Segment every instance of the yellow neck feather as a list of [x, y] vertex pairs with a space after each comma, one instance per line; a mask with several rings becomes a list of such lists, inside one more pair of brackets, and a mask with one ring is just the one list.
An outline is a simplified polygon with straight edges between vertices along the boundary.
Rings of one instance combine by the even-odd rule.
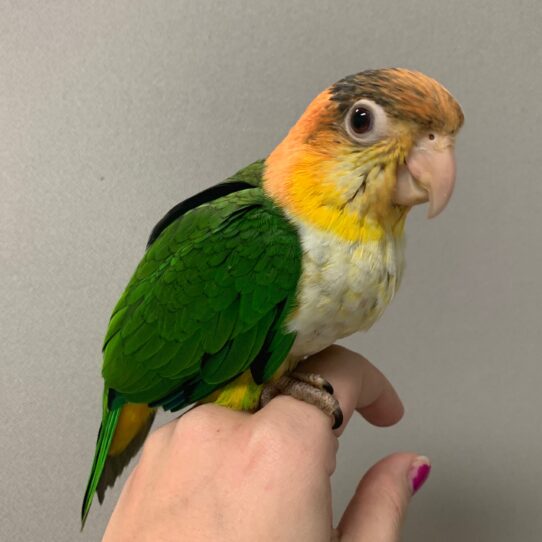
[[294, 216], [318, 228], [332, 233], [345, 240], [355, 242], [377, 241], [390, 234], [397, 236], [402, 235], [407, 209], [393, 205], [391, 201], [396, 179], [396, 169], [399, 158], [394, 156], [386, 163], [364, 156], [364, 167], [356, 165], [355, 160], [360, 161], [360, 157], [353, 154], [329, 157], [309, 150], [298, 154], [297, 160], [288, 160], [281, 164], [273, 160], [273, 153], [268, 160], [264, 181], [264, 187], [286, 210]]

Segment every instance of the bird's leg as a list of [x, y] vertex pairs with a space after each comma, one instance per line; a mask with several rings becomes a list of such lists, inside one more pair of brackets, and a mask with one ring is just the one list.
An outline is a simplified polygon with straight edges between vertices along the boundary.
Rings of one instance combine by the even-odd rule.
[[291, 375], [295, 379], [310, 385], [314, 387], [324, 391], [331, 395], [334, 395], [334, 390], [331, 384], [324, 378], [318, 374], [312, 373], [293, 372]]
[[310, 373], [305, 373], [295, 372], [284, 376], [276, 380], [266, 383], [263, 388], [260, 400], [260, 407], [264, 406], [273, 398], [281, 394], [288, 395], [317, 407], [334, 420], [333, 429], [340, 427], [343, 421], [343, 415], [338, 402], [333, 395], [333, 388], [329, 382], [319, 375]]

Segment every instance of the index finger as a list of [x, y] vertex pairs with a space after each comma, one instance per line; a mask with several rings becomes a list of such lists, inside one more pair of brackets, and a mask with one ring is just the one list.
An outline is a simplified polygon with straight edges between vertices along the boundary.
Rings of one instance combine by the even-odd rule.
[[331, 383], [334, 389], [334, 394], [340, 405], [344, 416], [344, 424], [335, 432], [337, 436], [342, 433], [355, 409], [369, 422], [377, 426], [389, 426], [395, 424], [402, 418], [404, 411], [403, 405], [398, 395], [389, 381], [381, 372], [364, 357], [343, 347], [333, 345], [300, 364], [296, 370], [304, 372], [319, 374]]

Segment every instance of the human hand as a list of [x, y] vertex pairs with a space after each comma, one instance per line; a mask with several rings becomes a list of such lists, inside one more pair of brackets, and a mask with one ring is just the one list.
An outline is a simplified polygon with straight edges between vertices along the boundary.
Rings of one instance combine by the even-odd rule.
[[333, 433], [330, 419], [315, 407], [286, 396], [279, 396], [255, 414], [237, 412], [211, 404], [200, 406], [154, 432], [147, 440], [140, 461], [126, 483], [104, 536], [104, 542], [235, 541], [328, 542], [332, 540], [351, 541], [392, 542], [398, 540], [403, 517], [412, 494], [425, 480], [429, 472], [428, 460], [415, 454], [401, 453], [387, 457], [371, 468], [362, 479], [336, 530], [332, 530], [332, 514], [330, 476], [334, 471], [339, 437], [355, 409], [371, 423], [378, 426], [394, 425], [402, 417], [403, 407], [395, 391], [383, 375], [363, 357], [334, 345], [298, 366], [300, 370], [320, 374], [332, 384], [344, 415], [343, 426]]

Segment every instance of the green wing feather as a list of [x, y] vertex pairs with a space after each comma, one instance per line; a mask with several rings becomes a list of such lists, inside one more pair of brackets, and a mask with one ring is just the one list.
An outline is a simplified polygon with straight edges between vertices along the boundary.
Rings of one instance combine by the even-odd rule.
[[296, 337], [285, 328], [285, 321], [295, 302], [296, 289], [301, 272], [301, 246], [295, 229], [261, 188], [263, 160], [252, 164], [225, 181], [175, 206], [154, 228], [145, 254], [113, 312], [104, 341], [102, 373], [105, 381], [104, 410], [94, 460], [83, 503], [82, 525], [86, 518], [96, 490], [100, 497], [141, 445], [152, 423], [152, 415], [126, 451], [113, 459], [108, 456], [122, 406], [127, 402], [148, 404], [175, 411], [204, 398], [250, 368], [256, 383], [267, 381], [284, 361]]
[[236, 174], [231, 180], [241, 181], [254, 187], [229, 194], [191, 209], [166, 227], [150, 246], [114, 310], [104, 344], [103, 375], [107, 386], [126, 401], [148, 403], [176, 410], [202, 398], [250, 368], [258, 382], [269, 379], [284, 359], [295, 337], [284, 328], [284, 320], [295, 301], [295, 293], [301, 270], [301, 248], [296, 231], [279, 209], [265, 194], [260, 186], [262, 166], [261, 161]]

